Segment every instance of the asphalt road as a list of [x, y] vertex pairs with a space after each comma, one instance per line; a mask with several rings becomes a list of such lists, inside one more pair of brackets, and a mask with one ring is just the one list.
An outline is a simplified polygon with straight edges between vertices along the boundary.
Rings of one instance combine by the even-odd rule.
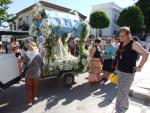
[[0, 113], [107, 113], [108, 109], [112, 109], [114, 108], [110, 107], [107, 106], [111, 106], [113, 102], [112, 102], [116, 96], [117, 86], [108, 82], [104, 84], [102, 82], [93, 86], [90, 86], [87, 79], [88, 74], [84, 73], [75, 78], [76, 84], [71, 88], [65, 88], [60, 80], [44, 80], [40, 82], [39, 93], [38, 92], [39, 101], [35, 103], [32, 107], [28, 108], [26, 104], [24, 90], [24, 83], [22, 82], [13, 86], [9, 88], [3, 92], [0, 93]]

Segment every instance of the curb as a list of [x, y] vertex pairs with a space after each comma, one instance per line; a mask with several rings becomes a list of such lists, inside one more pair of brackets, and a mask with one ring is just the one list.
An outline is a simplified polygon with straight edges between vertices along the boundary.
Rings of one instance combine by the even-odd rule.
[[129, 91], [129, 96], [142, 100], [145, 102], [150, 102], [150, 90], [138, 87], [136, 87], [132, 86]]

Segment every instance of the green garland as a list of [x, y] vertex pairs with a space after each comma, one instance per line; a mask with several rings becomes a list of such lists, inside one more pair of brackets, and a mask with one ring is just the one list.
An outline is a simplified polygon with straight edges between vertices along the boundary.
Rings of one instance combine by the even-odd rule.
[[79, 55], [79, 60], [80, 60], [78, 65], [79, 67], [78, 71], [82, 71], [84, 69], [84, 65], [82, 64], [82, 60], [85, 59], [87, 59], [87, 56], [84, 51], [85, 51], [84, 45], [84, 41], [88, 32], [87, 29], [87, 25], [83, 23], [82, 26], [82, 30], [80, 35], [79, 46], [79, 50], [80, 48], [79, 52], [80, 56]]
[[[47, 51], [46, 54], [47, 52], [46, 57], [49, 63], [50, 59], [53, 59], [54, 57], [54, 55], [52, 51], [54, 44], [55, 39], [55, 35], [54, 32], [51, 32], [51, 33], [45, 40], [44, 46]], [[52, 26], [49, 26], [50, 29], [52, 29]]]

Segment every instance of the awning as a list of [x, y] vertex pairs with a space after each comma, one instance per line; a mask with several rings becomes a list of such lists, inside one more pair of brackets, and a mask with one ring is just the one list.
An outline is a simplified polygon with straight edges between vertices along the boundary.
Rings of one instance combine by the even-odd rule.
[[79, 36], [81, 32], [82, 28], [81, 22], [78, 16], [76, 15], [71, 14], [67, 13], [60, 12], [54, 11], [50, 11], [46, 10], [46, 14], [48, 15], [49, 25], [50, 23], [53, 27], [52, 31], [53, 30], [57, 35], [62, 35], [64, 33], [70, 33], [72, 32], [75, 36]]

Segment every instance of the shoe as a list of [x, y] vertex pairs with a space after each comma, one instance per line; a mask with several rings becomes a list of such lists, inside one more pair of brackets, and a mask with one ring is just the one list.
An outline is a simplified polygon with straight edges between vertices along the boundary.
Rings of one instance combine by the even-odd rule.
[[38, 97], [34, 97], [34, 101], [38, 101]]
[[89, 82], [90, 86], [92, 86], [96, 83], [93, 82]]
[[102, 78], [103, 81], [106, 82], [109, 80], [106, 78]]
[[31, 107], [32, 105], [32, 103], [28, 103], [28, 106]]

